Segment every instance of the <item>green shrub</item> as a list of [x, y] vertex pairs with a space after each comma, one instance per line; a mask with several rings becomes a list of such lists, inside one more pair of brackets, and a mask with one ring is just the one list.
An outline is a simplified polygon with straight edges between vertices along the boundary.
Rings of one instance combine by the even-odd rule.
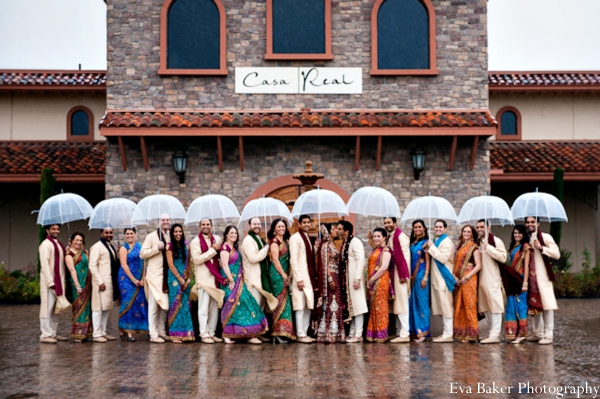
[[566, 272], [571, 268], [572, 264], [570, 260], [572, 256], [572, 252], [564, 248], [563, 247], [560, 251], [561, 255], [559, 259], [553, 261], [554, 268], [556, 272], [562, 273]]
[[583, 255], [582, 268], [581, 272], [573, 273], [567, 272], [568, 268], [566, 270], [562, 270], [556, 274], [557, 278], [554, 287], [555, 293], [557, 297], [574, 298], [583, 298], [596, 297], [600, 296], [600, 260], [592, 269], [591, 253], [585, 245], [582, 255]]
[[23, 270], [19, 270], [8, 273], [4, 264], [0, 262], [0, 303], [39, 303], [40, 299], [40, 285], [35, 266], [31, 265]]

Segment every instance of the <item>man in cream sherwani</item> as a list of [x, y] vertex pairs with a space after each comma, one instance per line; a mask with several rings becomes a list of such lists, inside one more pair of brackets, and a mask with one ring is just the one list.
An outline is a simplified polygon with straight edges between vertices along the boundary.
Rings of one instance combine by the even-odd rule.
[[90, 247], [89, 264], [89, 270], [92, 276], [92, 312], [93, 334], [93, 341], [103, 343], [110, 341], [114, 341], [115, 337], [108, 335], [106, 330], [109, 314], [114, 305], [113, 289], [118, 291], [119, 287], [113, 287], [112, 268], [112, 263], [118, 259], [117, 252], [111, 243], [113, 236], [113, 231], [110, 227], [102, 230], [100, 240]]
[[[497, 262], [505, 263], [507, 259], [507, 251], [503, 241], [499, 238], [492, 235], [490, 231], [490, 226], [485, 224], [485, 220], [479, 220], [476, 225], [476, 229], [481, 241], [480, 248], [482, 255], [482, 267], [479, 273], [478, 304], [478, 313], [484, 313], [489, 325], [489, 336], [479, 342], [485, 344], [499, 343], [499, 339], [502, 322], [502, 315], [505, 310], [505, 294], [499, 267]], [[487, 243], [485, 239], [486, 227], [487, 227], [488, 238]]]
[[[45, 343], [55, 343], [58, 341], [66, 341], [68, 338], [57, 335], [59, 317], [54, 313], [54, 309], [57, 299], [58, 294], [63, 295], [66, 289], [65, 280], [65, 267], [64, 263], [65, 249], [58, 239], [61, 227], [57, 224], [45, 226], [47, 237], [39, 246], [40, 271], [40, 295], [41, 299], [40, 314], [40, 327], [41, 331], [40, 342]], [[55, 256], [58, 251], [58, 258]], [[60, 287], [56, 286], [60, 282]], [[58, 276], [55, 274], [58, 270]]]
[[453, 301], [453, 290], [449, 289], [448, 284], [444, 276], [450, 281], [454, 280], [453, 288], [456, 281], [453, 274], [454, 266], [454, 246], [450, 238], [446, 236], [447, 224], [445, 220], [437, 220], [434, 225], [435, 236], [435, 240], [428, 240], [427, 247], [427, 251], [433, 259], [432, 259], [430, 276], [431, 280], [431, 316], [442, 316], [443, 326], [443, 335], [433, 338], [433, 342], [441, 343], [448, 342], [453, 342], [453, 316], [454, 312]]
[[163, 289], [163, 270], [164, 260], [163, 255], [167, 245], [170, 241], [169, 231], [171, 223], [170, 216], [164, 213], [160, 218], [160, 226], [158, 230], [148, 234], [145, 239], [140, 252], [140, 258], [146, 262], [145, 291], [148, 301], [148, 321], [150, 338], [150, 342], [157, 343], [163, 343], [169, 339], [166, 333], [166, 324], [167, 312], [169, 308], [168, 295]]
[[[529, 271], [529, 279], [535, 278], [537, 283], [543, 308], [543, 312], [537, 314], [530, 319], [530, 324], [532, 327], [532, 334], [526, 340], [530, 342], [537, 342], [542, 345], [553, 344], [554, 310], [558, 309], [552, 282], [554, 278], [552, 270], [550, 267], [550, 276], [545, 264], [544, 257], [558, 260], [560, 257], [560, 250], [551, 235], [539, 232], [539, 223], [535, 217], [526, 217], [526, 228], [530, 235], [530, 244], [533, 249], [533, 253], [535, 264], [535, 276], [532, 276], [532, 270]], [[538, 233], [536, 237], [536, 230]]]
[[314, 248], [312, 243], [308, 234], [312, 226], [311, 218], [307, 215], [301, 215], [298, 220], [300, 228], [296, 233], [291, 236], [289, 242], [290, 260], [290, 264], [292, 271], [292, 305], [295, 315], [296, 327], [296, 331], [298, 342], [305, 343], [312, 343], [313, 339], [308, 337], [307, 333], [310, 326], [311, 311], [314, 307], [314, 294], [308, 262], [310, 261], [309, 257], [311, 255], [314, 263]]
[[[410, 343], [409, 328], [409, 304], [410, 284], [411, 261], [410, 244], [410, 238], [397, 227], [397, 221], [396, 217], [385, 217], [383, 220], [385, 229], [388, 233], [387, 245], [392, 251], [394, 263], [393, 275], [394, 289], [395, 297], [391, 309], [393, 314], [397, 315], [398, 324], [396, 330], [397, 337], [389, 341], [392, 343]], [[368, 232], [369, 245], [374, 248], [375, 244], [372, 240], [372, 233]], [[405, 261], [404, 267], [408, 270], [400, 271], [402, 267], [400, 253]], [[401, 273], [407, 278], [400, 278]], [[396, 250], [400, 251], [398, 254]]]
[[[261, 263], [266, 261], [269, 251], [269, 247], [260, 236], [261, 228], [261, 223], [260, 218], [256, 217], [249, 220], [250, 230], [242, 242], [241, 249], [243, 264], [243, 269], [244, 281], [246, 285], [259, 305], [264, 309], [266, 304], [269, 310], [273, 310], [277, 303], [277, 299], [272, 295], [263, 289], [262, 281], [264, 277], [262, 275]], [[263, 342], [267, 342], [268, 338], [261, 336], [256, 337]]]
[[366, 265], [365, 260], [365, 250], [361, 240], [353, 236], [353, 225], [347, 221], [338, 221], [338, 236], [344, 239], [341, 252], [341, 258], [342, 264], [346, 265], [347, 292], [348, 300], [347, 309], [351, 318], [349, 334], [346, 343], [362, 342], [364, 315], [368, 310], [366, 297], [364, 273]]
[[[208, 344], [212, 344], [216, 342], [223, 342], [223, 339], [215, 336], [216, 329], [219, 315], [218, 309], [222, 304], [224, 295], [224, 291], [217, 288], [217, 282], [215, 272], [219, 274], [219, 266], [218, 253], [221, 243], [221, 237], [212, 234], [212, 220], [205, 218], [200, 221], [200, 234], [191, 241], [190, 246], [190, 252], [195, 268], [196, 287], [198, 292], [198, 316], [200, 336], [202, 342]], [[204, 241], [203, 245], [200, 240]]]

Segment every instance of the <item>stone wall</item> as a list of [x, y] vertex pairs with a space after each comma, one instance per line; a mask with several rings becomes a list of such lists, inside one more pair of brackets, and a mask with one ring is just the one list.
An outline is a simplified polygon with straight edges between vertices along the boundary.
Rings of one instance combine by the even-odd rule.
[[[300, 62], [265, 61], [266, 43], [265, 1], [223, 0], [227, 16], [227, 77], [158, 77], [160, 43], [159, 38], [161, 6], [164, 0], [109, 0], [107, 9], [108, 43], [107, 109], [200, 109], [204, 108], [253, 109], [298, 109], [304, 107], [315, 109], [354, 109], [358, 108], [387, 109], [488, 108], [487, 69], [487, 0], [452, 1], [432, 0], [436, 13], [437, 35], [437, 63], [440, 74], [433, 77], [403, 76], [399, 77], [370, 77], [369, 72], [371, 64], [371, 13], [374, 0], [344, 1], [332, 1], [332, 43], [334, 60], [329, 62], [304, 61]], [[306, 66], [359, 67], [363, 68], [363, 95], [250, 95], [234, 93], [234, 66]]]
[[[220, 173], [218, 168], [215, 138], [176, 139], [147, 138], [149, 172], [144, 172], [138, 140], [125, 140], [128, 169], [125, 173], [122, 168], [118, 145], [111, 138], [107, 151], [106, 184], [106, 198], [115, 196], [129, 198], [136, 202], [148, 195], [160, 192], [178, 197], [186, 207], [196, 198], [209, 193], [226, 195], [233, 200], [241, 211], [248, 196], [261, 185], [278, 176], [303, 172], [306, 160], [313, 160], [313, 170], [339, 185], [350, 194], [361, 187], [375, 185], [391, 191], [398, 200], [402, 211], [413, 198], [430, 194], [447, 198], [458, 211], [467, 199], [490, 191], [488, 142], [480, 142], [475, 169], [469, 172], [472, 139], [459, 139], [454, 171], [447, 171], [451, 138], [440, 138], [434, 141], [384, 136], [381, 171], [375, 171], [376, 138], [362, 138], [359, 171], [354, 171], [355, 138], [244, 138], [245, 170], [240, 172], [237, 138], [223, 138], [224, 170]], [[189, 155], [184, 188], [180, 185], [172, 166], [172, 155], [175, 150], [184, 147]], [[425, 169], [419, 181], [414, 181], [412, 165], [409, 149], [419, 144], [427, 153]], [[197, 227], [193, 226], [190, 231], [197, 235]]]

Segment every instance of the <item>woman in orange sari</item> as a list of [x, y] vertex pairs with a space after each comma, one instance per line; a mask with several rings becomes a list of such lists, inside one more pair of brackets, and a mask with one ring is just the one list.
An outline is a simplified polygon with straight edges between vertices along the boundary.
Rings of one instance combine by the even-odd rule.
[[372, 239], [375, 244], [375, 248], [369, 258], [368, 263], [367, 297], [369, 302], [369, 319], [366, 336], [366, 340], [370, 342], [386, 342], [388, 338], [390, 286], [390, 277], [388, 269], [391, 258], [391, 251], [386, 245], [388, 233], [384, 228], [376, 228], [373, 232]]
[[477, 311], [478, 303], [477, 293], [478, 287], [477, 274], [481, 268], [481, 253], [477, 250], [478, 246], [475, 230], [472, 226], [467, 225], [462, 228], [455, 260], [454, 275], [457, 280], [456, 288], [454, 292], [455, 311], [454, 312], [454, 338], [464, 342], [477, 342], [479, 335]]

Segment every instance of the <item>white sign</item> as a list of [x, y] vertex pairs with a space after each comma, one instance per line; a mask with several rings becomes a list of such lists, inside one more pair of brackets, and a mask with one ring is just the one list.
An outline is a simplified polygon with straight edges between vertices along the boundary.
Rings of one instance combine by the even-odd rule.
[[295, 67], [269, 68], [235, 67], [235, 93], [273, 94], [362, 94], [362, 68], [342, 68], [308, 67], [297, 68]]

